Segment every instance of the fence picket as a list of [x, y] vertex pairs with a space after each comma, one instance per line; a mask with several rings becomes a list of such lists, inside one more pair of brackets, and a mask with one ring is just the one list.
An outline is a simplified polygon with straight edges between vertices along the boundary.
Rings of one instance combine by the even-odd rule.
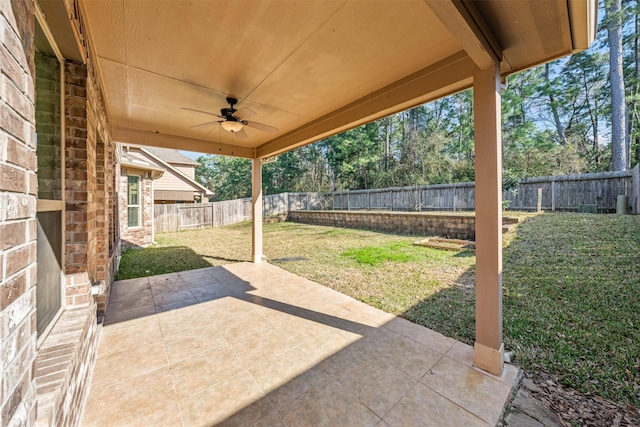
[[[462, 183], [349, 191], [329, 193], [281, 193], [263, 197], [263, 212], [265, 216], [282, 215], [294, 210], [357, 210], [456, 211], [473, 210], [475, 206], [475, 183]], [[617, 195], [627, 195], [634, 214], [640, 209], [640, 173], [637, 166], [631, 171], [529, 178], [519, 181], [516, 190], [503, 192], [503, 200], [508, 201], [508, 209], [519, 210], [535, 210], [537, 206], [538, 188], [542, 188], [542, 209], [554, 211], [577, 211], [580, 204], [597, 204], [600, 212], [615, 212]], [[230, 225], [249, 219], [251, 215], [251, 198], [201, 204], [154, 205], [154, 225], [157, 233], [210, 226]]]

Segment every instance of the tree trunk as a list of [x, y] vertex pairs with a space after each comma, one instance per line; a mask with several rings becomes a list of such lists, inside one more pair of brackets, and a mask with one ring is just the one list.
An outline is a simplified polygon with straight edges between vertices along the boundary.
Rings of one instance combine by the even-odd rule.
[[566, 145], [567, 141], [560, 119], [555, 98], [553, 92], [549, 75], [549, 71], [550, 67], [548, 63], [545, 66], [545, 79], [547, 87], [550, 104], [556, 128], [560, 141], [561, 145]]
[[384, 161], [384, 170], [385, 172], [389, 170], [389, 161], [391, 154], [391, 148], [392, 126], [392, 116], [389, 116], [386, 120], [387, 124], [385, 132], [385, 138]]
[[612, 109], [611, 107], [612, 137], [612, 169], [616, 171], [626, 170], [627, 166], [626, 137], [626, 128], [625, 124], [626, 112], [625, 90], [623, 76], [622, 53], [622, 31], [621, 0], [606, 0], [605, 5], [608, 37], [610, 52], [609, 66], [610, 71], [611, 95]]
[[[637, 101], [637, 97], [640, 92], [640, 21], [638, 11], [639, 6], [637, 3], [634, 13], [635, 22], [634, 33], [634, 71], [633, 94], [633, 102], [631, 108], [632, 123], [629, 132], [629, 141], [635, 135], [634, 139], [635, 153], [635, 161], [640, 163], [640, 134], [634, 130], [638, 122]], [[629, 167], [631, 167], [631, 153], [629, 150]]]

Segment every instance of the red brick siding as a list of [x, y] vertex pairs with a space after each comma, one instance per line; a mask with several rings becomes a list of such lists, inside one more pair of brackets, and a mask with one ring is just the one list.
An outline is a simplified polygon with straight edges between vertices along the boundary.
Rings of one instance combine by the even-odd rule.
[[33, 2], [26, 0], [0, 1], [0, 222], [0, 358], [3, 368], [0, 396], [0, 425], [29, 425], [34, 423], [36, 411], [34, 365], [36, 354], [36, 330], [35, 289], [36, 282], [35, 223], [37, 182], [35, 178], [36, 163], [34, 129], [34, 52], [33, 39], [34, 29]]

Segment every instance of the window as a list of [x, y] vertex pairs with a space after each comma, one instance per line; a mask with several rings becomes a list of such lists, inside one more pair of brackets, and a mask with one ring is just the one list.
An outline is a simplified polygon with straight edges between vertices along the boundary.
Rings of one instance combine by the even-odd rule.
[[140, 176], [130, 175], [129, 174], [128, 179], [127, 193], [128, 201], [127, 205], [128, 213], [128, 227], [140, 227], [140, 180]]
[[42, 343], [62, 312], [64, 305], [64, 232], [65, 228], [64, 191], [64, 72], [62, 65], [63, 58], [57, 47], [41, 13], [36, 7], [34, 64], [35, 62], [35, 121], [38, 189], [37, 212], [37, 270], [36, 307], [38, 346]]

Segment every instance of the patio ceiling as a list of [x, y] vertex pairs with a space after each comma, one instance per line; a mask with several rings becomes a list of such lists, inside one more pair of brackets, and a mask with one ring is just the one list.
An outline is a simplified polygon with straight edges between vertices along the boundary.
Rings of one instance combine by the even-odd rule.
[[[488, 68], [498, 57], [503, 76], [587, 48], [595, 34], [597, 2], [584, 0], [487, 1], [477, 2], [443, 0], [369, 1], [143, 1], [81, 0], [81, 7], [106, 101], [115, 141], [263, 159], [379, 118], [470, 87], [475, 68]], [[228, 95], [240, 99], [237, 108], [248, 107], [258, 114], [251, 119], [280, 129], [276, 134], [245, 127], [248, 138], [242, 141], [217, 126], [189, 128], [216, 118], [182, 108], [189, 108], [219, 113]]]

